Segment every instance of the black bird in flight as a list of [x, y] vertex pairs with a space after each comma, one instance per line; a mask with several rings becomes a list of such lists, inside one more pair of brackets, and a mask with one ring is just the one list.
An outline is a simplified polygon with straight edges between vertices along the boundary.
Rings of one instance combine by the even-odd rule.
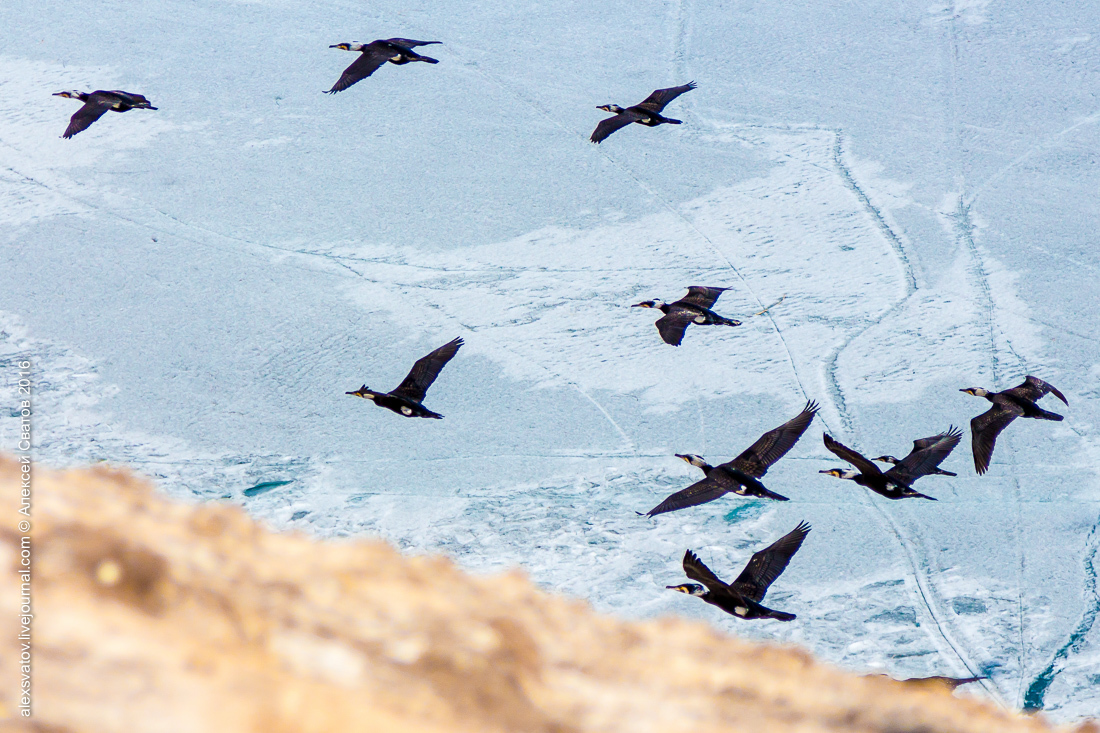
[[643, 102], [625, 109], [615, 104], [600, 105], [596, 108], [616, 115], [600, 122], [591, 136], [591, 142], [598, 144], [619, 129], [633, 123], [653, 127], [662, 124], [682, 124], [681, 120], [666, 118], [660, 114], [667, 104], [682, 94], [696, 88], [694, 81], [684, 85], [665, 89], [654, 90]]
[[[904, 467], [918, 464], [922, 459], [921, 452], [939, 445], [948, 448], [948, 455], [961, 440], [961, 431], [953, 425], [949, 431], [925, 438], [918, 439], [913, 442], [913, 448], [906, 458], [900, 460], [890, 455], [885, 455], [872, 459], [877, 462], [882, 462]], [[953, 477], [958, 475], [953, 472], [947, 471], [936, 467], [927, 475], [943, 475]]]
[[710, 502], [728, 493], [787, 501], [788, 499], [765, 488], [758, 479], [762, 478], [770, 467], [787, 453], [801, 437], [812, 421], [819, 408], [815, 401], [808, 401], [800, 414], [782, 425], [763, 434], [757, 441], [735, 458], [718, 466], [710, 466], [701, 457], [691, 454], [677, 454], [677, 457], [703, 470], [705, 474], [704, 479], [668, 497], [644, 516], [652, 516]]
[[657, 299], [644, 301], [630, 307], [654, 308], [665, 313], [655, 324], [663, 340], [670, 345], [677, 346], [681, 344], [687, 327], [692, 324], [701, 325], [718, 325], [737, 326], [742, 325], [740, 321], [723, 317], [714, 312], [711, 308], [726, 288], [690, 286], [686, 296], [670, 304]]
[[334, 94], [344, 90], [372, 74], [386, 62], [402, 65], [412, 62], [438, 63], [437, 59], [421, 55], [412, 49], [418, 46], [429, 45], [442, 43], [437, 41], [421, 41], [400, 38], [382, 39], [367, 44], [357, 43], [342, 43], [329, 46], [337, 49], [362, 53], [360, 57], [344, 70], [340, 78], [327, 93]]
[[959, 441], [960, 434], [949, 430], [949, 436], [930, 447], [911, 454], [907, 458], [884, 473], [876, 465], [861, 454], [843, 445], [826, 433], [823, 438], [826, 448], [839, 457], [853, 465], [857, 470], [833, 468], [819, 472], [839, 478], [851, 480], [889, 499], [921, 498], [937, 500], [914, 490], [911, 484], [921, 477], [927, 475], [943, 461]]
[[1013, 388], [994, 393], [981, 388], [967, 388], [959, 391], [978, 397], [983, 397], [994, 404], [989, 410], [971, 420], [972, 447], [976, 471], [980, 476], [988, 470], [997, 437], [1015, 418], [1021, 417], [1055, 421], [1062, 421], [1064, 416], [1041, 409], [1036, 402], [1048, 393], [1052, 394], [1068, 406], [1067, 400], [1059, 390], [1042, 380], [1029, 375], [1024, 382]]
[[443, 416], [424, 407], [422, 403], [428, 389], [433, 383], [442, 369], [455, 355], [464, 342], [462, 338], [457, 338], [428, 354], [417, 361], [410, 372], [397, 388], [388, 393], [382, 393], [371, 390], [364, 384], [359, 390], [345, 393], [371, 400], [378, 406], [385, 408], [405, 417], [417, 417], [441, 419]]
[[770, 586], [788, 566], [790, 560], [800, 547], [811, 528], [806, 522], [801, 522], [796, 528], [767, 548], [754, 554], [745, 568], [732, 584], [725, 584], [689, 549], [684, 556], [683, 565], [686, 576], [704, 585], [691, 583], [666, 587], [701, 599], [730, 614], [746, 620], [768, 618], [783, 621], [790, 621], [796, 618], [795, 614], [770, 609], [761, 605], [767, 591]]
[[67, 139], [88, 128], [108, 111], [125, 112], [134, 109], [147, 109], [156, 110], [143, 95], [116, 90], [112, 91], [97, 90], [90, 93], [85, 93], [78, 91], [61, 91], [52, 96], [76, 99], [85, 103], [71, 118], [70, 122], [62, 136]]

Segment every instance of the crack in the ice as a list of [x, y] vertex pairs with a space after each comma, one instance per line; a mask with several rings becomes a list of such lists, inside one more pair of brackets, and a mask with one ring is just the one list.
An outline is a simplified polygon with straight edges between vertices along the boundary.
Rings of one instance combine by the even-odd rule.
[[899, 237], [888, 224], [881, 210], [873, 204], [866, 192], [860, 187], [850, 169], [843, 159], [843, 137], [841, 131], [834, 131], [835, 136], [833, 148], [833, 161], [845, 186], [854, 193], [892, 247], [903, 271], [906, 284], [906, 297], [915, 292], [918, 286], [916, 275], [913, 267]]
[[1097, 573], [1096, 562], [1100, 541], [1098, 534], [1099, 518], [1086, 539], [1087, 550], [1084, 560], [1084, 571], [1085, 575], [1084, 590], [1086, 606], [1078, 623], [1065, 642], [1054, 654], [1049, 664], [1032, 681], [1025, 692], [1023, 710], [1045, 710], [1045, 695], [1058, 674], [1064, 669], [1064, 665], [1070, 654], [1079, 652], [1083, 646], [1087, 636], [1093, 627], [1100, 609], [1100, 594], [1097, 587]]
[[[919, 598], [926, 609], [937, 632], [966, 669], [969, 676], [981, 676], [967, 654], [961, 651], [962, 646], [945, 627], [945, 622], [941, 620], [933, 602], [936, 593], [930, 582], [923, 579], [919, 570], [919, 563], [912, 546], [912, 542], [905, 536], [895, 519], [871, 499], [871, 505], [888, 523], [908, 559]], [[983, 679], [979, 683], [999, 699], [995, 689], [990, 690]]]
[[[848, 432], [852, 431], [853, 425], [838, 377], [838, 362], [841, 355], [853, 342], [906, 306], [919, 287], [917, 278], [900, 236], [890, 227], [881, 211], [874, 206], [866, 192], [858, 184], [850, 169], [843, 161], [843, 139], [841, 130], [834, 130], [833, 161], [841, 178], [866, 209], [891, 246], [904, 274], [905, 292], [903, 296], [864, 327], [844, 341], [832, 354], [826, 368], [826, 379], [831, 398], [838, 413]], [[911, 543], [891, 514], [872, 501], [870, 507], [888, 522], [909, 563], [911, 573], [920, 603], [926, 610], [936, 630], [946, 645], [972, 676], [978, 676], [973, 663], [949, 630], [937, 611], [933, 598], [938, 602], [933, 583], [923, 577]], [[998, 692], [983, 680], [981, 684], [992, 695], [1000, 701]]]
[[857, 183], [851, 171], [843, 161], [842, 131], [831, 130], [835, 137], [832, 152], [833, 161], [840, 178], [866, 209], [876, 225], [886, 238], [898, 259], [905, 278], [905, 295], [858, 331], [853, 333], [833, 351], [828, 360], [825, 372], [827, 388], [846, 432], [852, 432], [853, 425], [838, 377], [838, 361], [842, 353], [856, 340], [906, 305], [919, 286], [911, 263], [904, 249], [901, 239], [887, 223], [881, 211], [874, 206], [866, 192]]
[[996, 339], [996, 329], [993, 297], [983, 259], [978, 251], [973, 235], [974, 226], [970, 216], [970, 206], [966, 204], [964, 195], [960, 192], [956, 209], [951, 215], [954, 225], [957, 240], [964, 245], [971, 259], [971, 272], [980, 291], [986, 316], [986, 324], [988, 332], [993, 384], [999, 384], [1000, 368]]

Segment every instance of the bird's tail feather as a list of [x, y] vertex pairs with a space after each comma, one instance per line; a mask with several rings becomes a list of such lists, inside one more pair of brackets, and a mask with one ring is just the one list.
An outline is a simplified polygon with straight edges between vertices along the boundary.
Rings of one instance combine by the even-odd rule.
[[1038, 408], [1037, 409], [1037, 413], [1033, 415], [1028, 415], [1028, 417], [1033, 417], [1038, 419], [1056, 421], [1061, 421], [1065, 418], [1061, 415]]
[[763, 488], [760, 495], [765, 498], [781, 501], [788, 501], [790, 500], [786, 497], [773, 492], [765, 488]]
[[775, 610], [767, 609], [767, 613], [766, 617], [772, 619], [783, 621], [791, 621], [797, 618], [795, 614]]

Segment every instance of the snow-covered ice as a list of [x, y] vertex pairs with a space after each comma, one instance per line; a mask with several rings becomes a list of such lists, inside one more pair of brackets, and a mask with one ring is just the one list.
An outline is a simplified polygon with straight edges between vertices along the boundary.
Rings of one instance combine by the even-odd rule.
[[[1009, 706], [1043, 707], [1057, 720], [1100, 714], [1097, 561], [1100, 519], [1100, 258], [1097, 254], [1099, 7], [1006, 5], [986, 0], [895, 5], [727, 2], [394, 3], [178, 0], [110, 5], [50, 1], [0, 4], [0, 130], [0, 364], [33, 358], [36, 458], [55, 465], [129, 463], [176, 496], [237, 502], [275, 525], [341, 537], [380, 535], [411, 552], [445, 552], [478, 572], [521, 566], [539, 583], [623, 616], [691, 615], [738, 635], [795, 642], [844, 667], [902, 675], [987, 674], [992, 679], [969, 691]], [[871, 455], [906, 453], [912, 439], [962, 425], [986, 407], [959, 388], [1012, 386], [1030, 372], [1054, 383], [1070, 398], [1064, 423], [1018, 421], [1002, 435], [989, 474], [975, 477], [967, 437], [945, 464], [959, 478], [928, 477], [917, 487], [939, 502], [891, 502], [817, 472], [840, 463], [821, 446], [822, 430]], [[648, 520], [636, 516], [699, 476], [671, 454], [686, 451], [724, 462], [813, 398], [823, 404], [819, 419], [764, 483], [792, 500], [783, 504], [733, 498]], [[768, 605], [799, 614], [795, 623], [743, 623], [663, 587], [683, 580], [680, 559], [689, 547], [724, 578], [804, 518], [815, 530], [768, 596]], [[415, 359], [458, 335], [467, 343], [427, 396], [444, 421], [402, 420], [343, 392], [396, 387]], [[746, 321], [740, 328], [691, 328], [679, 349], [660, 343], [652, 312], [627, 307], [646, 298], [676, 299], [692, 284], [730, 287], [715, 310]], [[438, 65], [388, 66], [340, 95], [322, 95], [352, 59], [329, 44], [394, 36], [440, 40]], [[654, 89], [692, 80], [700, 86], [668, 107], [683, 126], [625, 128], [597, 147], [586, 142], [606, 103], [634, 104]], [[108, 115], [71, 141], [59, 138], [77, 104], [50, 94], [80, 88], [143, 92], [160, 110]], [[15, 445], [16, 415], [0, 410], [0, 448]], [[16, 405], [11, 379], [3, 382], [3, 405]], [[767, 315], [747, 317], [785, 296]]]

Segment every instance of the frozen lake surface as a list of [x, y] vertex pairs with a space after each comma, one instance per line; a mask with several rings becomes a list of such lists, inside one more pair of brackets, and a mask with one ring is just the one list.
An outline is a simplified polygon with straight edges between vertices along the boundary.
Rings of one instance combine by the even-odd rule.
[[[522, 566], [538, 583], [622, 616], [690, 615], [738, 635], [797, 643], [846, 668], [905, 676], [986, 674], [970, 691], [1013, 707], [1042, 708], [1059, 721], [1100, 713], [1100, 596], [1096, 575], [1100, 542], [1100, 259], [1098, 252], [1100, 5], [1011, 6], [987, 0], [895, 5], [672, 1], [423, 3], [169, 1], [105, 4], [45, 1], [0, 5], [0, 360], [34, 359], [36, 459], [53, 464], [128, 463], [177, 497], [237, 502], [274, 525], [337, 537], [382, 536], [410, 552], [444, 552], [476, 572]], [[977, 478], [965, 440], [943, 466], [960, 476], [924, 478], [917, 488], [940, 500], [892, 502], [817, 472], [840, 464], [821, 444], [822, 431], [870, 455], [907, 453], [911, 440], [967, 423], [988, 406], [958, 389], [1013, 387], [1028, 373], [1042, 377], [1066, 393], [1065, 422], [1018, 421], [1001, 436], [989, 474]], [[725, 462], [810, 400], [822, 403], [819, 419], [764, 483], [792, 501], [777, 504], [734, 497], [650, 520], [637, 516], [698, 477], [674, 452]], [[753, 553], [806, 519], [815, 527], [766, 603], [799, 615], [794, 623], [742, 622], [664, 587], [685, 580], [679, 562], [688, 547], [729, 581]], [[458, 335], [467, 342], [425, 400], [445, 421], [404, 420], [344, 394], [362, 384], [391, 390], [419, 357]], [[714, 309], [746, 321], [741, 328], [691, 328], [679, 349], [660, 343], [652, 312], [627, 306], [648, 298], [677, 299], [690, 284], [730, 287]], [[342, 94], [322, 96], [354, 57], [329, 45], [395, 36], [431, 40], [438, 65], [387, 66]], [[637, 104], [652, 89], [698, 82], [665, 111], [684, 125], [621, 130], [598, 147], [587, 142], [604, 103]], [[72, 140], [59, 139], [77, 103], [49, 95], [65, 89], [123, 89], [145, 94], [160, 110], [110, 114]], [[17, 422], [9, 407], [0, 412], [0, 447], [14, 448]], [[3, 383], [4, 405], [17, 404], [10, 378]], [[785, 296], [767, 315], [746, 317]]]

